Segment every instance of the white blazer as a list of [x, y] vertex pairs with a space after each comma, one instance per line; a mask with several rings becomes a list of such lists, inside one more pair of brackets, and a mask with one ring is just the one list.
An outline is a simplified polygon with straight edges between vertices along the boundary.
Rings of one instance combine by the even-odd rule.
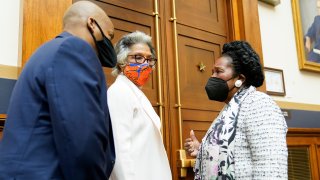
[[110, 180], [172, 180], [171, 172], [166, 152], [164, 147], [160, 130], [161, 125], [159, 117], [154, 110], [150, 102], [141, 90], [124, 75], [120, 74], [108, 90], [108, 104], [111, 118], [114, 137], [116, 154], [116, 162], [110, 177]]

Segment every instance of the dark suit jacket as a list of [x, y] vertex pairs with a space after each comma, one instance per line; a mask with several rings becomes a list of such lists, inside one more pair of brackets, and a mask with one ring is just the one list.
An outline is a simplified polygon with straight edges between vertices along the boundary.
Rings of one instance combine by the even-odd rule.
[[105, 77], [99, 60], [93, 48], [85, 41], [68, 33], [64, 32], [38, 49], [29, 60], [15, 85], [8, 110], [3, 139], [0, 144], [0, 179], [44, 180], [49, 179], [70, 179], [74, 180], [91, 179], [106, 180], [109, 176], [113, 167], [115, 156], [112, 129], [107, 102]]

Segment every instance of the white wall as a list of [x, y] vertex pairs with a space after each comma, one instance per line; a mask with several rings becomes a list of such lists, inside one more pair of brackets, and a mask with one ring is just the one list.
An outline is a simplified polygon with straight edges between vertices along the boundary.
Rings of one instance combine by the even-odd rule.
[[19, 38], [20, 28], [20, 10], [21, 0], [9, 0], [5, 1], [2, 1], [0, 7], [0, 21], [1, 25], [0, 32], [0, 65], [17, 66], [18, 66], [19, 58], [19, 48], [20, 50], [19, 44], [21, 45]]
[[320, 73], [308, 72], [299, 70], [294, 28], [291, 4], [291, 0], [282, 0], [280, 4], [275, 7], [259, 2], [259, 13], [262, 44], [263, 56], [265, 67], [269, 67], [273, 68], [282, 69], [284, 73], [286, 93], [286, 97], [272, 96], [275, 100], [280, 101], [292, 102], [310, 104], [315, 104], [320, 105]]

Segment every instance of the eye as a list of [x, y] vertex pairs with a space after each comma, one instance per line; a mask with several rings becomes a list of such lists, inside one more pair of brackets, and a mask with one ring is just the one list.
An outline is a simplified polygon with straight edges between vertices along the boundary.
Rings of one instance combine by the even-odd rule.
[[139, 61], [144, 59], [144, 57], [139, 55], [137, 55], [135, 56], [136, 60], [140, 60]]

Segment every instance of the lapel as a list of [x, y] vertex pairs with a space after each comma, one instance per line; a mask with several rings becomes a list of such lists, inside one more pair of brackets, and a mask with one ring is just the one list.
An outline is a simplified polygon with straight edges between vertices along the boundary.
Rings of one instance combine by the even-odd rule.
[[160, 133], [160, 131], [161, 125], [159, 116], [157, 115], [152, 106], [150, 102], [143, 92], [133, 83], [125, 76], [121, 74], [117, 76], [119, 77], [121, 81], [125, 82], [128, 86], [133, 92], [136, 96], [138, 100], [140, 105], [149, 118], [153, 123]]

